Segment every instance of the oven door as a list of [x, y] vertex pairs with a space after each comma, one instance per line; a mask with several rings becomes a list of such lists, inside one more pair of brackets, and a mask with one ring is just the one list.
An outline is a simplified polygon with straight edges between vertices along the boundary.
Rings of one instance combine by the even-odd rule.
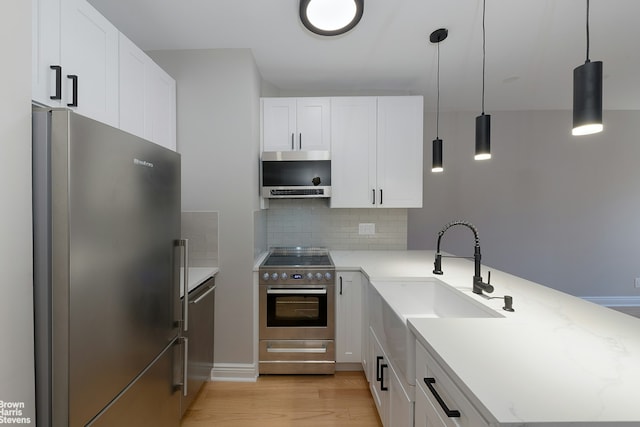
[[260, 339], [333, 339], [335, 334], [334, 329], [334, 284], [325, 285], [260, 285]]

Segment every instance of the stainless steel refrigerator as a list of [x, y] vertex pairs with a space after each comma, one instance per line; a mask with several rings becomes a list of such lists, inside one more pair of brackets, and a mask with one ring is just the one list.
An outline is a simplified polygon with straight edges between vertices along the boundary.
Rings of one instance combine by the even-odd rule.
[[181, 384], [184, 380], [184, 343], [181, 337], [180, 277], [185, 248], [180, 241], [180, 155], [155, 144], [66, 110], [34, 109], [33, 120], [34, 256], [34, 284], [36, 339], [37, 426], [179, 426]]

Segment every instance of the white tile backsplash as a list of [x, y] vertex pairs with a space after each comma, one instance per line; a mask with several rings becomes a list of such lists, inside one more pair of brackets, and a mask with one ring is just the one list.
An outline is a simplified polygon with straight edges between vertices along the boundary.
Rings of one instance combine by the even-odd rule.
[[[403, 250], [407, 248], [407, 209], [389, 209], [385, 208], [371, 209], [330, 209], [327, 199], [272, 199], [267, 214], [267, 241], [269, 247], [284, 246], [315, 246], [346, 250], [366, 250], [370, 249], [385, 250]], [[371, 235], [360, 235], [358, 231], [360, 223], [375, 223], [375, 233]]]
[[218, 243], [218, 212], [182, 212], [181, 226], [182, 238], [189, 239], [189, 267], [214, 267], [219, 266]]

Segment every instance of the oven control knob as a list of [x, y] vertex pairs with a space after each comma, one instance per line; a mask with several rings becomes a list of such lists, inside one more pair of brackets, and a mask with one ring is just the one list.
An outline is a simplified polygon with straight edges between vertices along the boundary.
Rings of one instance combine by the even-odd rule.
[[327, 281], [331, 281], [332, 279], [332, 274], [330, 272], [326, 272], [324, 276]]
[[270, 274], [266, 272], [263, 275], [263, 280], [268, 281], [270, 278]]
[[319, 273], [319, 272], [315, 274], [316, 281], [317, 280], [319, 281], [322, 280], [323, 277], [322, 273]]
[[281, 272], [280, 278], [283, 280], [287, 280], [288, 278], [288, 274], [283, 272], [282, 274]]
[[312, 273], [311, 274], [310, 272], [306, 274], [306, 279], [309, 280], [313, 280], [314, 277]]
[[279, 273], [272, 273], [271, 278], [273, 280], [278, 280], [279, 275], [277, 274]]

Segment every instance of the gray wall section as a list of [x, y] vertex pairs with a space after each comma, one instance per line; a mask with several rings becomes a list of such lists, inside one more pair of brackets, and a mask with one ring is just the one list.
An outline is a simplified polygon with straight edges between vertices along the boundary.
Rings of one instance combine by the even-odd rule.
[[25, 404], [20, 417], [31, 419], [31, 424], [35, 426], [35, 414], [33, 344], [32, 232], [31, 217], [31, 12], [31, 2], [22, 0], [9, 0], [2, 3], [0, 17], [0, 42], [4, 65], [0, 70], [0, 81], [5, 82], [0, 107], [0, 198], [2, 205], [0, 212], [0, 264], [0, 322], [3, 326], [0, 355], [0, 400], [7, 402], [17, 402]]
[[253, 364], [253, 315], [253, 309], [254, 213], [258, 208], [259, 111], [260, 77], [249, 49], [218, 49], [211, 50], [153, 51], [149, 55], [177, 81], [177, 145], [182, 157], [182, 211], [219, 211], [219, 262], [220, 272], [217, 277], [215, 333], [216, 338], [215, 363]]
[[[475, 113], [445, 113], [440, 115], [440, 136], [444, 141], [444, 174], [431, 174], [431, 139], [435, 138], [435, 116], [430, 114], [425, 118], [425, 140], [429, 149], [424, 149], [424, 208], [408, 210], [408, 248], [413, 249], [435, 249], [438, 231], [451, 220], [461, 219], [473, 222], [478, 227], [484, 263], [577, 296], [640, 296], [640, 289], [634, 288], [634, 277], [640, 277], [640, 165], [640, 146], [638, 142], [640, 111], [604, 111], [605, 132], [596, 135], [579, 137], [570, 136], [571, 111], [526, 111], [492, 113], [492, 159], [484, 162], [474, 161]], [[470, 230], [453, 228], [443, 238], [442, 249], [460, 255], [472, 255], [472, 238]], [[498, 294], [501, 284], [495, 283]]]

